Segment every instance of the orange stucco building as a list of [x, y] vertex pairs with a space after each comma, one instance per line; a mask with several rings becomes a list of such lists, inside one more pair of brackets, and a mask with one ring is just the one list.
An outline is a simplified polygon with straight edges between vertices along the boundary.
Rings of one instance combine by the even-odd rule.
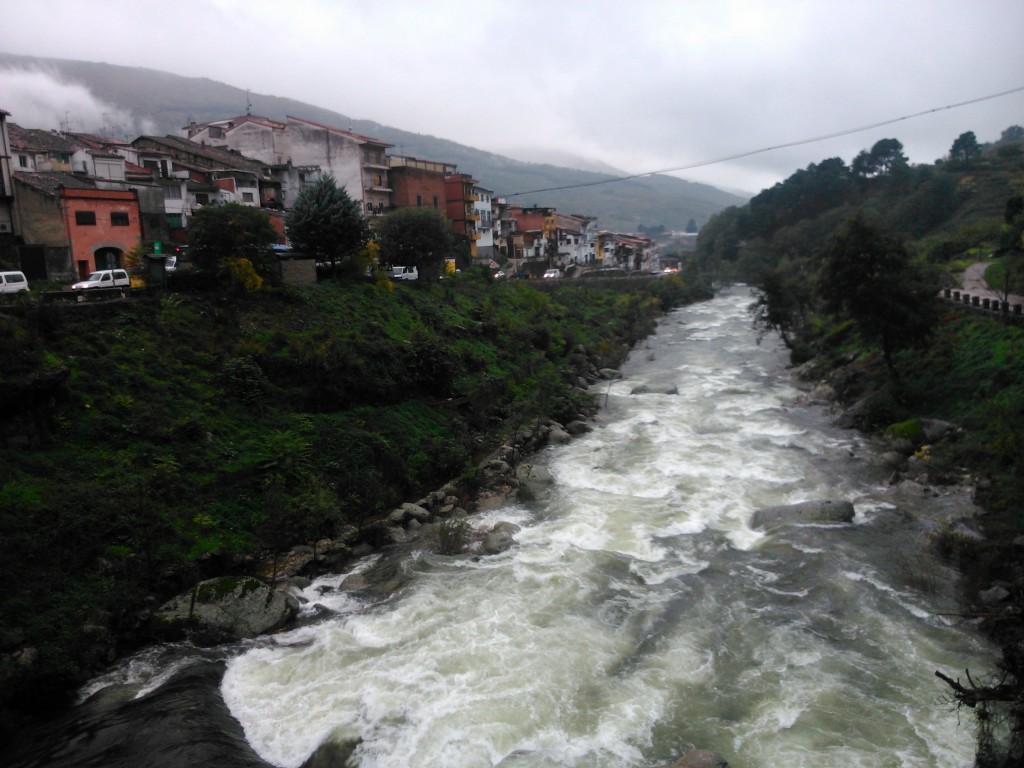
[[142, 243], [142, 231], [138, 198], [135, 190], [78, 189], [60, 188], [59, 193], [62, 213], [67, 234], [73, 263], [79, 275], [84, 276], [93, 270], [112, 268], [121, 265], [121, 255]]

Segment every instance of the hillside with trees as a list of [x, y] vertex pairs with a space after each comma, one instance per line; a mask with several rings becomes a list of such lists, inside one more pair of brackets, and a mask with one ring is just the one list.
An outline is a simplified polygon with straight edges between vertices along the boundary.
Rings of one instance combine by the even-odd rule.
[[[1012, 125], [994, 142], [982, 145], [972, 131], [952, 138], [948, 158], [932, 165], [909, 165], [896, 138], [882, 139], [846, 163], [839, 157], [813, 163], [739, 207], [733, 207], [712, 218], [699, 235], [695, 261], [713, 279], [750, 283], [752, 321], [762, 335], [778, 334], [802, 377], [828, 389], [847, 422], [893, 444], [904, 443], [914, 454], [910, 467], [893, 475], [936, 487], [969, 482], [984, 513], [975, 524], [950, 521], [929, 542], [935, 553], [960, 567], [963, 599], [959, 620], [978, 622], [1003, 647], [999, 670], [969, 670], [966, 681], [944, 676], [952, 703], [976, 711], [979, 733], [978, 767], [1024, 765], [1024, 624], [1020, 608], [1024, 603], [1024, 459], [1024, 330], [1010, 313], [981, 315], [939, 297], [942, 287], [958, 287], [959, 274], [969, 265], [983, 261], [992, 295], [1024, 294], [1024, 129]], [[924, 420], [955, 424], [954, 437], [930, 446], [924, 436]]]

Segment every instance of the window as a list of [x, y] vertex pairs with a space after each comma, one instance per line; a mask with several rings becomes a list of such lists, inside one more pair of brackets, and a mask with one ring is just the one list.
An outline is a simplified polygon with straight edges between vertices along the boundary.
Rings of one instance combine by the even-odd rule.
[[181, 186], [165, 186], [163, 189], [163, 195], [165, 199], [173, 199], [180, 200], [182, 196]]
[[254, 202], [254, 197], [253, 193], [249, 192], [242, 192], [242, 198], [243, 202], [251, 203]]
[[209, 204], [209, 195], [205, 193], [198, 193], [195, 195], [196, 203], [199, 205], [205, 205]]
[[129, 226], [129, 214], [126, 212], [111, 212], [110, 217], [110, 222], [112, 226]]
[[416, 206], [418, 207], [422, 205], [422, 199], [421, 195], [417, 195], [416, 198]]
[[23, 168], [28, 167], [28, 159], [26, 155], [19, 155], [19, 166]]
[[94, 211], [75, 211], [75, 221], [77, 225], [90, 226], [96, 226], [96, 215]]
[[438, 198], [435, 194], [435, 196], [433, 196], [433, 206], [436, 210], [438, 207]]

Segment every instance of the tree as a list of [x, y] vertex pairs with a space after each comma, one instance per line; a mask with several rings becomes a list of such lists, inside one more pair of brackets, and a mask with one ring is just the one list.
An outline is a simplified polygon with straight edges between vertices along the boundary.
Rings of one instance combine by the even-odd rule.
[[233, 260], [247, 260], [257, 271], [267, 272], [270, 266], [269, 247], [278, 241], [278, 234], [266, 214], [258, 209], [236, 203], [229, 203], [222, 205], [210, 205], [200, 208], [192, 218], [189, 227], [190, 257], [198, 269], [222, 276], [229, 276]]
[[1017, 125], [1011, 125], [1001, 133], [1000, 139], [1000, 143], [1004, 143], [1018, 141], [1024, 138], [1024, 127]]
[[767, 333], [777, 332], [786, 347], [793, 353], [797, 348], [797, 337], [806, 324], [812, 301], [808, 280], [780, 265], [780, 267], [764, 269], [752, 294], [755, 300], [748, 308], [753, 317], [753, 325], [758, 331], [758, 344]]
[[903, 146], [901, 142], [894, 138], [881, 139], [873, 145], [870, 154], [873, 163], [880, 175], [886, 176], [907, 167], [908, 163], [907, 159], [903, 153]]
[[853, 176], [860, 178], [868, 178], [873, 176], [879, 171], [870, 153], [863, 149], [853, 160], [851, 164], [851, 172]]
[[421, 279], [438, 279], [445, 261], [452, 249], [453, 234], [446, 218], [436, 209], [424, 207], [409, 207], [399, 209], [382, 217], [376, 229], [376, 236], [380, 246], [380, 255], [383, 262], [393, 266], [397, 265], [418, 267]]
[[966, 166], [970, 165], [981, 156], [981, 149], [973, 131], [967, 131], [959, 136], [952, 145], [950, 151], [950, 157], [953, 162]]
[[690, 218], [687, 223], [684, 231], [688, 234], [696, 234], [699, 229], [697, 224], [694, 218]]
[[817, 292], [827, 311], [852, 320], [866, 342], [878, 342], [882, 348], [883, 358], [891, 376], [898, 381], [893, 356], [898, 350], [923, 342], [931, 333], [935, 309], [935, 288], [924, 271], [913, 265], [903, 243], [870, 224], [859, 214], [845, 222], [819, 253], [820, 269], [817, 284]]
[[363, 216], [360, 203], [351, 198], [344, 187], [338, 187], [333, 176], [327, 174], [319, 177], [314, 184], [302, 190], [286, 217], [286, 230], [294, 249], [313, 256], [318, 263], [329, 262], [334, 273], [340, 263], [353, 273], [359, 273], [359, 260], [355, 257], [370, 238], [369, 229]]

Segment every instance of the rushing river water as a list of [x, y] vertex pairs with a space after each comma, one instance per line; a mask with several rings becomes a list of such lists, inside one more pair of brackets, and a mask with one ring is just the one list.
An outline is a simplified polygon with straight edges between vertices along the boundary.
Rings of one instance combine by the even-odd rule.
[[[358, 742], [353, 762], [361, 768], [556, 768], [639, 768], [669, 761], [695, 747], [718, 751], [736, 768], [955, 768], [972, 765], [974, 728], [942, 703], [943, 686], [932, 673], [989, 666], [992, 652], [978, 637], [941, 617], [955, 607], [950, 573], [924, 555], [925, 531], [954, 506], [889, 489], [869, 443], [855, 433], [834, 429], [822, 408], [801, 405], [778, 349], [755, 346], [743, 289], [734, 289], [709, 302], [674, 311], [623, 368], [624, 378], [599, 387], [604, 407], [589, 434], [539, 455], [556, 479], [546, 499], [508, 506], [472, 519], [479, 528], [507, 519], [522, 526], [511, 551], [485, 558], [415, 555], [414, 579], [384, 603], [367, 604], [336, 589], [343, 575], [321, 579], [305, 592], [307, 612], [330, 610], [328, 618], [287, 633], [284, 647], [259, 642], [208, 652], [156, 651], [136, 658], [94, 685], [130, 681], [143, 693], [169, 675], [168, 657], [179, 667], [211, 656], [228, 661], [220, 691], [258, 756], [272, 765], [297, 768], [324, 742]], [[858, 511], [852, 526], [791, 525], [765, 534], [748, 526], [752, 512], [761, 507], [818, 498], [850, 498]]]

